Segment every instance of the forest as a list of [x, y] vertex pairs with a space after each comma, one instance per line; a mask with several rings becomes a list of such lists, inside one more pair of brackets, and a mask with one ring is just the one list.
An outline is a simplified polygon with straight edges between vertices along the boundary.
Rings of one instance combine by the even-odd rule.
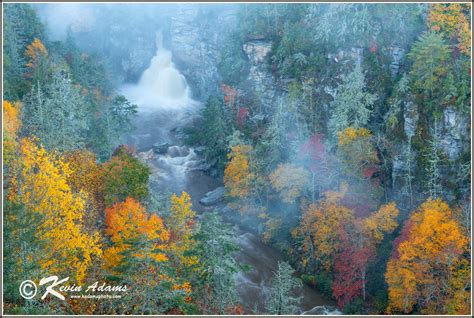
[[[399, 314], [469, 315], [471, 311], [471, 3], [329, 4], [26, 4], [3, 3], [3, 313], [38, 315], [208, 314], [225, 315], [262, 314]], [[50, 293], [42, 300], [45, 287], [40, 280], [49, 276], [69, 277], [66, 286], [82, 286], [83, 291], [61, 289], [62, 299]], [[81, 297], [92, 284], [125, 287], [115, 297]], [[39, 293], [30, 297], [22, 291], [24, 281], [31, 281]]]

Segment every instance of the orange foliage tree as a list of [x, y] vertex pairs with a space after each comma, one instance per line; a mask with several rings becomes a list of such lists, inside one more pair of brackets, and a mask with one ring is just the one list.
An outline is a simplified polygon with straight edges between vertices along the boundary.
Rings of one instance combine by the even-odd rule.
[[25, 53], [25, 55], [28, 59], [26, 66], [30, 69], [26, 76], [33, 77], [38, 73], [38, 78], [44, 78], [45, 73], [47, 65], [48, 52], [46, 48], [39, 38], [35, 38], [32, 43], [27, 46]]
[[388, 284], [389, 301], [388, 312], [396, 312], [409, 313], [416, 309], [425, 314], [469, 314], [470, 271], [469, 262], [464, 259], [463, 255], [467, 248], [468, 238], [463, 234], [459, 224], [453, 217], [452, 211], [446, 203], [439, 199], [433, 200], [429, 199], [421, 205], [419, 209], [414, 212], [406, 223], [401, 235], [401, 240], [397, 240], [392, 257], [388, 263], [385, 277]]
[[152, 246], [149, 250], [149, 255], [145, 255], [141, 252], [133, 255], [139, 258], [150, 257], [159, 262], [168, 260], [166, 253], [168, 240], [170, 235], [168, 230], [164, 226], [163, 220], [155, 214], [148, 216], [145, 208], [141, 206], [139, 202], [132, 198], [126, 198], [125, 202], [119, 202], [110, 207], [105, 210], [105, 221], [106, 227], [105, 234], [109, 236], [113, 245], [104, 251], [105, 266], [110, 270], [120, 265], [124, 257], [123, 252], [131, 247], [131, 241], [142, 238], [150, 242]]
[[171, 251], [170, 247], [171, 232], [166, 228], [163, 220], [155, 213], [150, 215], [140, 203], [132, 198], [126, 198], [125, 202], [117, 202], [111, 207], [106, 209], [106, 228], [105, 232], [110, 238], [111, 246], [105, 250], [104, 255], [106, 270], [131, 288], [130, 292], [121, 300], [123, 308], [117, 308], [118, 311], [144, 313], [152, 310], [157, 313], [179, 312], [184, 313], [183, 309], [190, 301], [191, 287], [190, 283], [177, 274], [176, 270], [170, 260]]

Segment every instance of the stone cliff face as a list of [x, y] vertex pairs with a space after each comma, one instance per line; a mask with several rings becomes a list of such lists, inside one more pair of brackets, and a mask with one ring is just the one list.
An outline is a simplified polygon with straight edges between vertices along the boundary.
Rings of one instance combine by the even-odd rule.
[[216, 94], [219, 87], [220, 81], [217, 66], [220, 60], [220, 48], [228, 35], [228, 31], [233, 28], [236, 22], [236, 8], [232, 5], [221, 5], [216, 7], [215, 11], [206, 9], [204, 5], [195, 5], [188, 4], [180, 6], [176, 14], [171, 17], [171, 25], [169, 29], [170, 47], [173, 53], [173, 60], [187, 80], [192, 90], [193, 98], [198, 100], [205, 101], [209, 95]]
[[249, 41], [243, 44], [242, 48], [248, 58], [250, 66], [249, 74], [247, 80], [255, 91], [261, 103], [264, 113], [267, 113], [272, 110], [272, 106], [277, 94], [277, 86], [272, 75], [269, 71], [268, 61], [268, 57], [271, 51], [272, 45], [271, 41], [259, 40], [252, 40], [254, 41]]

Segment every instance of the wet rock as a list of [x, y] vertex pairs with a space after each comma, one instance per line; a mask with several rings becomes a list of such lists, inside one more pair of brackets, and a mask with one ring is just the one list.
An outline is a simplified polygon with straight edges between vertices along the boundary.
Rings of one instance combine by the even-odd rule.
[[199, 199], [199, 203], [205, 206], [209, 206], [214, 205], [220, 202], [224, 199], [224, 195], [225, 191], [224, 187], [219, 187], [214, 190], [207, 193], [206, 194], [200, 201]]
[[142, 152], [138, 153], [137, 157], [141, 160], [145, 162], [153, 160], [156, 158], [155, 154], [153, 150], [154, 149], [151, 149], [145, 152]]
[[248, 58], [250, 66], [248, 77], [248, 79], [252, 84], [258, 94], [264, 112], [271, 112], [274, 104], [274, 100], [277, 94], [277, 87], [276, 87], [271, 73], [266, 62], [271, 51], [272, 43], [271, 41], [259, 40], [252, 40], [254, 41], [249, 41], [243, 44], [242, 48]]
[[310, 310], [303, 312], [302, 315], [338, 315], [342, 314], [338, 309], [332, 306], [316, 306]]
[[202, 156], [204, 155], [206, 148], [205, 146], [201, 146], [194, 148], [194, 151], [197, 155]]
[[176, 157], [185, 157], [189, 155], [189, 149], [185, 146], [170, 146], [167, 151], [167, 154], [171, 157], [175, 158]]
[[157, 154], [164, 154], [168, 151], [169, 145], [170, 147], [169, 143], [165, 142], [163, 143], [155, 143], [152, 148], [153, 151]]
[[244, 44], [243, 43], [243, 48], [244, 52], [248, 55], [250, 60], [252, 64], [258, 64], [264, 62], [266, 57], [270, 52], [271, 51], [272, 43], [268, 41], [250, 41]]
[[469, 151], [470, 142], [469, 135], [469, 123], [467, 119], [468, 117], [463, 116], [453, 107], [446, 107], [443, 112], [443, 119], [441, 123], [441, 127], [440, 136], [441, 136], [440, 145], [443, 151], [448, 155], [449, 159], [454, 160], [458, 159], [462, 153]]
[[412, 138], [415, 134], [417, 124], [419, 117], [417, 106], [413, 101], [410, 100], [405, 103], [404, 108], [404, 127], [405, 133], [408, 138]]
[[392, 60], [389, 66], [391, 73], [392, 77], [395, 77], [398, 73], [403, 59], [405, 55], [405, 51], [403, 48], [396, 46], [392, 46], [394, 47], [389, 47], [389, 52]]
[[177, 6], [177, 13], [171, 17], [171, 22], [169, 38], [174, 61], [188, 81], [194, 98], [201, 101], [206, 101], [209, 95], [220, 93], [217, 89], [221, 80], [217, 66], [221, 60], [222, 43], [226, 41], [231, 32], [237, 25], [238, 7], [224, 4], [215, 6], [220, 14], [206, 14], [199, 4], [187, 4], [182, 6]]
[[214, 178], [215, 178], [219, 177], [220, 174], [218, 169], [214, 168], [213, 168], [209, 170], [209, 176], [213, 177]]

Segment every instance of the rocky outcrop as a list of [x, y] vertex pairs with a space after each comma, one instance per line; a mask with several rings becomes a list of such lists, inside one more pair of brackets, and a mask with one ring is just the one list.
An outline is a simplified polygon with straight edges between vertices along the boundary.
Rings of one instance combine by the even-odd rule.
[[207, 193], [199, 202], [201, 204], [205, 206], [211, 206], [223, 201], [224, 197], [225, 190], [224, 187], [219, 187], [214, 190]]
[[389, 66], [391, 73], [392, 77], [395, 77], [398, 73], [400, 69], [402, 62], [403, 59], [405, 55], [405, 49], [401, 47], [395, 46], [393, 46], [388, 48], [389, 54], [391, 58], [391, 62]]
[[248, 58], [250, 64], [250, 68], [248, 77], [248, 81], [250, 81], [251, 85], [257, 94], [264, 109], [268, 109], [272, 107], [275, 96], [277, 92], [277, 88], [273, 79], [272, 75], [269, 71], [267, 60], [272, 48], [272, 42], [263, 40], [252, 40], [243, 44], [242, 48]]
[[216, 9], [203, 9], [202, 5], [185, 4], [179, 6], [177, 13], [171, 17], [171, 25], [169, 30], [170, 46], [173, 53], [173, 58], [180, 71], [186, 78], [193, 94], [193, 98], [202, 101], [206, 100], [209, 95], [216, 94], [219, 87], [220, 80], [217, 68], [220, 60], [220, 54], [223, 43], [228, 35], [228, 31], [231, 30], [236, 23], [236, 7], [233, 5], [216, 5]]
[[336, 53], [332, 53], [328, 54], [327, 58], [337, 63], [338, 63], [345, 60], [350, 60], [354, 61], [357, 65], [361, 65], [363, 56], [363, 48], [359, 47], [353, 47], [348, 50], [340, 50]]
[[470, 145], [469, 130], [469, 120], [467, 116], [463, 116], [453, 107], [444, 108], [440, 137], [441, 135], [440, 146], [447, 155], [450, 160], [456, 160], [463, 153], [469, 150]]
[[168, 150], [169, 146], [170, 147], [169, 143], [165, 142], [163, 143], [155, 143], [152, 148], [153, 152], [157, 154], [165, 154]]

